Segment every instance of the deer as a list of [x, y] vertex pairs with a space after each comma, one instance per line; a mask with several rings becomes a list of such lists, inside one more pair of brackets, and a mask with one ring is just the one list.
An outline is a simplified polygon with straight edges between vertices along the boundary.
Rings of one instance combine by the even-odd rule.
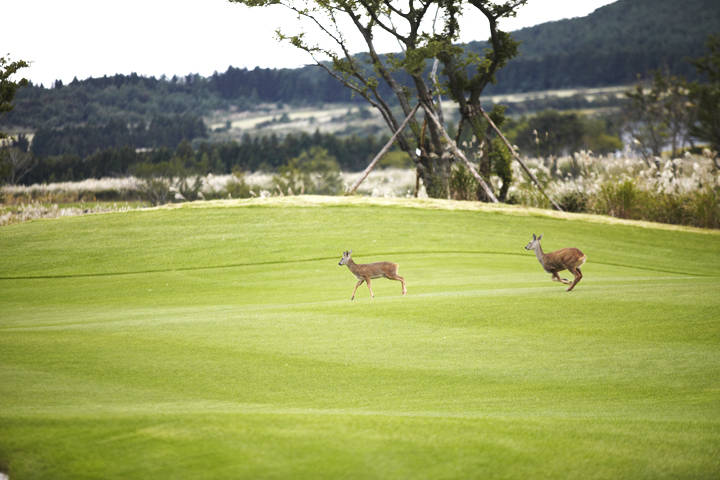
[[[572, 291], [575, 286], [583, 277], [580, 267], [584, 264], [587, 258], [578, 248], [565, 248], [546, 254], [543, 251], [540, 242], [544, 234], [537, 238], [533, 233], [533, 238], [525, 248], [527, 250], [534, 250], [538, 260], [545, 270], [552, 275], [552, 280], [560, 282], [564, 284], [570, 285], [565, 291]], [[572, 282], [560, 277], [557, 273], [566, 269], [574, 275], [574, 281]]]
[[402, 295], [406, 295], [407, 291], [404, 278], [397, 274], [399, 265], [391, 262], [378, 262], [366, 264], [355, 264], [351, 257], [352, 250], [343, 252], [343, 255], [338, 265], [346, 265], [353, 274], [358, 280], [350, 300], [353, 300], [358, 287], [364, 282], [366, 282], [372, 298], [375, 298], [371, 286], [371, 279], [382, 278], [386, 278], [402, 282]]

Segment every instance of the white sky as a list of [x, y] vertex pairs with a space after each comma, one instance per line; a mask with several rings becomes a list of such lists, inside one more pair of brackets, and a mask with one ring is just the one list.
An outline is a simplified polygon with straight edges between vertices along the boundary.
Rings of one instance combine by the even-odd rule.
[[[10, 55], [12, 60], [33, 61], [31, 67], [20, 70], [12, 79], [26, 78], [49, 87], [57, 78], [68, 84], [76, 75], [80, 79], [133, 72], [148, 76], [199, 74], [207, 77], [215, 71], [224, 72], [230, 64], [235, 67], [294, 68], [312, 62], [308, 55], [292, 46], [278, 44], [273, 35], [279, 25], [286, 33], [297, 33], [298, 23], [291, 11], [279, 6], [252, 9], [222, 0], [126, 0], [122, 2], [109, 2], [94, 0], [16, 0], [3, 5], [3, 21], [0, 30], [0, 56]], [[502, 20], [500, 28], [511, 31], [549, 21], [588, 15], [596, 9], [616, 0], [530, 0], [526, 6], [520, 8], [517, 18]], [[488, 33], [479, 14], [473, 14], [464, 18], [461, 41], [486, 40]], [[399, 51], [396, 41], [386, 41], [378, 49], [382, 52]]]

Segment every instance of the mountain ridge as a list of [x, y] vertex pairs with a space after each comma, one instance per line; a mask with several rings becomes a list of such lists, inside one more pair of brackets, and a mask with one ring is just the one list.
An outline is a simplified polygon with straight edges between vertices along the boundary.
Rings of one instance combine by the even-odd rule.
[[[606, 87], [632, 84], [651, 70], [663, 69], [674, 75], [682, 75], [691, 80], [700, 80], [695, 68], [685, 59], [704, 56], [707, 35], [720, 32], [720, 2], [712, 0], [684, 0], [680, 8], [675, 0], [620, 0], [599, 8], [587, 16], [544, 23], [512, 32], [515, 39], [522, 41], [520, 56], [512, 60], [497, 74], [498, 84], [487, 87], [483, 95], [492, 95], [565, 89]], [[34, 129], [44, 125], [52, 128], [89, 123], [107, 123], [111, 118], [124, 117], [129, 122], [150, 121], [154, 116], [190, 113], [201, 116], [218, 109], [248, 110], [262, 103], [284, 103], [302, 105], [319, 103], [362, 102], [359, 98], [352, 99], [351, 92], [317, 67], [308, 66], [295, 69], [244, 69], [230, 66], [226, 72], [204, 77], [197, 75], [159, 79], [133, 74], [73, 81], [67, 85], [57, 82], [52, 89], [34, 85], [20, 90], [15, 99], [16, 109], [0, 118], [0, 126], [12, 130]], [[468, 42], [467, 50], [482, 52], [486, 42]], [[385, 98], [393, 98], [389, 88], [385, 86], [380, 89]]]

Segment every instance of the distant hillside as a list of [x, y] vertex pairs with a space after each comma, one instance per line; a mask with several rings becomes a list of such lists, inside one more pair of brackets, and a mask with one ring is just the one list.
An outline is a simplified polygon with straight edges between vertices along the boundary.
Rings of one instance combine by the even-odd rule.
[[[696, 79], [695, 69], [684, 59], [704, 56], [707, 36], [720, 31], [720, 2], [716, 0], [619, 0], [584, 17], [546, 23], [514, 32], [515, 38], [523, 41], [521, 56], [511, 61], [498, 75], [499, 83], [486, 89], [486, 94], [510, 93], [569, 88], [589, 88], [631, 84], [650, 70], [668, 67], [669, 72]], [[262, 103], [309, 104], [352, 101], [350, 92], [316, 66], [294, 69], [244, 69], [230, 67], [225, 72], [206, 77], [197, 75], [155, 79], [133, 74], [74, 81], [66, 86], [58, 82], [51, 88], [37, 86], [21, 89], [16, 96], [14, 111], [0, 118], [2, 129], [36, 129], [41, 126], [60, 128], [68, 125], [105, 124], [113, 118], [121, 117], [131, 123], [147, 122], [160, 115], [190, 114], [204, 116], [215, 110], [248, 110]], [[482, 52], [484, 42], [470, 42], [468, 49]], [[388, 89], [380, 89], [388, 99], [393, 99]]]
[[[488, 93], [508, 93], [582, 87], [600, 87], [635, 83], [638, 75], [645, 75], [648, 71], [667, 68], [671, 73], [698, 80], [695, 68], [686, 61], [685, 57], [696, 58], [705, 54], [705, 45], [708, 35], [720, 32], [720, 2], [712, 0], [619, 0], [596, 10], [585, 17], [550, 22], [513, 32], [514, 38], [523, 42], [521, 49], [522, 55], [514, 60], [498, 74], [498, 84], [488, 89]], [[481, 51], [485, 46], [484, 42], [473, 42], [467, 45], [470, 50]]]

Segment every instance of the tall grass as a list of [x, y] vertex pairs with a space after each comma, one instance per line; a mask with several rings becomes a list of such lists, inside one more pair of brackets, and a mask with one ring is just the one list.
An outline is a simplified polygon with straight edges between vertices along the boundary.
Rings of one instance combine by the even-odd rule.
[[80, 204], [76, 206], [62, 206], [56, 203], [51, 205], [34, 202], [35, 203], [22, 204], [11, 206], [0, 207], [0, 226], [29, 221], [44, 218], [56, 218], [117, 211], [127, 211], [142, 207], [143, 204], [120, 203], [92, 204]]
[[[548, 193], [565, 211], [607, 215], [620, 218], [717, 229], [720, 225], [720, 161], [716, 153], [706, 150], [700, 155], [692, 155], [670, 160], [657, 158], [647, 164], [638, 156], [595, 156], [591, 152], [581, 151], [571, 156], [540, 159], [526, 158], [527, 162]], [[99, 202], [106, 208], [111, 208], [108, 202], [137, 202], [135, 206], [142, 206], [136, 178], [119, 178], [25, 186], [8, 186], [0, 189], [0, 225], [36, 218], [73, 214], [94, 213], [98, 209], [89, 209], [82, 204]], [[236, 173], [232, 175], [209, 175], [201, 179], [202, 188], [190, 198], [186, 196], [176, 197], [173, 201], [188, 201], [293, 195], [302, 193], [296, 189], [279, 189], [274, 174], [260, 172], [246, 174]], [[415, 171], [405, 169], [389, 168], [373, 170], [357, 191], [358, 195], [387, 198], [415, 197]], [[517, 163], [513, 163], [513, 183], [508, 190], [507, 203], [548, 209], [552, 208], [551, 202], [541, 194]], [[450, 196], [457, 200], [476, 200], [477, 185], [471, 175], [462, 167], [454, 169]], [[340, 179], [345, 191], [356, 181], [360, 173], [340, 173]], [[489, 181], [497, 191], [503, 183], [495, 176]], [[79, 210], [65, 210], [57, 205], [76, 204]], [[418, 197], [427, 198], [424, 188], [420, 186]]]
[[[700, 155], [687, 155], [682, 158], [664, 160], [657, 158], [648, 165], [640, 158], [625, 156], [596, 157], [590, 152], [579, 152], [569, 157], [527, 160], [549, 194], [567, 211], [607, 215], [619, 218], [650, 221], [707, 228], [720, 228], [720, 181], [717, 154], [706, 150]], [[509, 197], [512, 203], [550, 209], [549, 201], [538, 192], [518, 165], [513, 165], [515, 182], [510, 189]]]

